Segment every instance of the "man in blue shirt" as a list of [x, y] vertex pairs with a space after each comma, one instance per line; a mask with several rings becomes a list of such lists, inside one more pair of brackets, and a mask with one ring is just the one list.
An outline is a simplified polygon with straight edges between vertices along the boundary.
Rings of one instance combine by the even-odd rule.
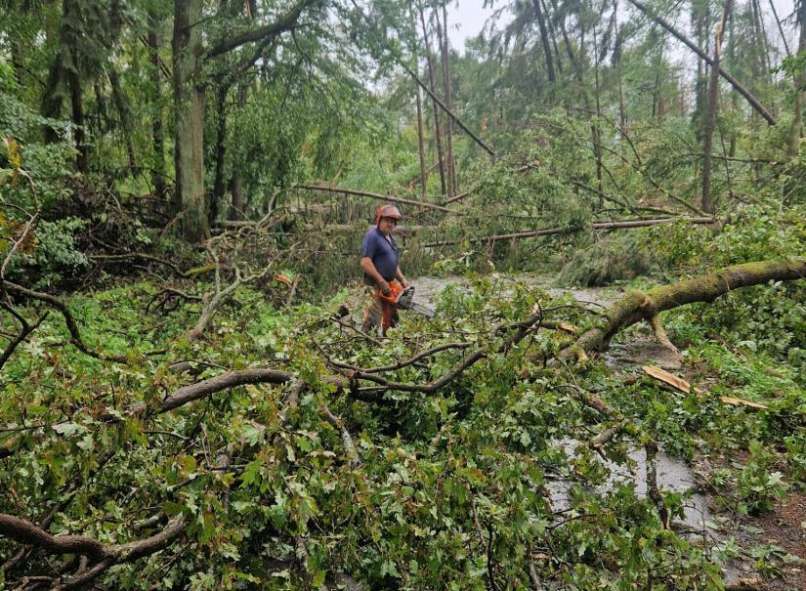
[[375, 226], [368, 231], [363, 239], [361, 265], [366, 283], [372, 288], [371, 301], [364, 312], [363, 328], [368, 332], [381, 323], [384, 333], [397, 322], [397, 306], [388, 300], [393, 298], [393, 292], [397, 291], [398, 295], [408, 284], [399, 267], [400, 251], [392, 236], [402, 215], [396, 206], [387, 204], [376, 209]]

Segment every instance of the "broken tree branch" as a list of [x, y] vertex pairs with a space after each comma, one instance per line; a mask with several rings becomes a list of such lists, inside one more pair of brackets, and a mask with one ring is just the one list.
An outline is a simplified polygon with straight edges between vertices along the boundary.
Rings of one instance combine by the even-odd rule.
[[421, 207], [458, 215], [463, 215], [461, 212], [435, 204], [389, 195], [328, 185], [320, 184], [298, 184], [294, 188], [317, 191], [340, 193], [363, 197], [367, 197], [384, 201], [388, 201]]
[[460, 128], [464, 131], [483, 149], [492, 157], [495, 158], [495, 151], [484, 142], [457, 117], [431, 90], [407, 65], [401, 62], [401, 65], [409, 75], [431, 98]]
[[[711, 217], [674, 217], [667, 218], [640, 220], [622, 220], [590, 223], [590, 230], [606, 230], [636, 228], [680, 222], [695, 224], [713, 224], [716, 220]], [[586, 226], [566, 226], [568, 227], [547, 228], [467, 239], [471, 243], [483, 243], [560, 234], [582, 231]], [[429, 248], [460, 244], [465, 240], [450, 240], [424, 244], [423, 246]]]
[[669, 285], [657, 287], [646, 292], [634, 291], [611, 306], [608, 310], [605, 325], [588, 330], [571, 346], [560, 352], [560, 359], [567, 359], [578, 355], [578, 351], [587, 352], [604, 350], [616, 333], [643, 320], [650, 320], [661, 312], [694, 302], [710, 302], [732, 290], [773, 281], [783, 281], [803, 279], [806, 275], [806, 258], [792, 258], [790, 259], [753, 262], [730, 266], [710, 274], [698, 276]]
[[127, 358], [123, 355], [112, 355], [101, 353], [90, 348], [82, 339], [78, 325], [66, 304], [53, 295], [42, 292], [35, 291], [4, 279], [0, 279], [0, 287], [12, 293], [31, 299], [41, 301], [58, 310], [64, 318], [66, 325], [71, 336], [70, 342], [82, 352], [97, 359], [105, 361], [110, 361], [118, 363], [127, 363]]

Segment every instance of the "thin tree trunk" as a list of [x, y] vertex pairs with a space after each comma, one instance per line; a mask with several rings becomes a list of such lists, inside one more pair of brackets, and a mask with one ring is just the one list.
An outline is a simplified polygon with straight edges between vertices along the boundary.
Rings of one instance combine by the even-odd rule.
[[786, 54], [789, 58], [792, 55], [783, 29], [781, 21], [778, 16], [774, 1], [775, 0], [768, 0], [772, 12], [784, 46]]
[[[705, 118], [707, 99], [707, 72], [706, 61], [701, 55], [697, 62], [697, 75], [696, 80], [694, 120], [697, 141], [702, 141], [705, 125]], [[703, 47], [707, 39], [708, 32], [707, 24], [709, 8], [707, 0], [694, 0], [691, 5], [694, 34], [698, 46]]]
[[165, 152], [163, 124], [162, 101], [162, 83], [159, 51], [160, 43], [160, 22], [159, 17], [152, 6], [148, 14], [148, 26], [147, 41], [150, 65], [149, 76], [152, 93], [152, 122], [151, 126], [153, 154], [154, 159], [153, 164], [152, 180], [157, 197], [161, 199], [165, 197], [166, 192], [165, 169]]
[[[427, 175], [424, 138], [423, 114], [421, 93], [419, 85], [415, 82], [414, 86], [415, 90], [417, 121], [418, 145], [418, 151], [420, 170], [421, 199], [425, 202], [427, 187]], [[413, 50], [414, 69], [419, 76], [419, 59], [417, 49], [417, 42], [415, 37], [415, 44]], [[413, 2], [410, 5], [412, 30], [416, 30], [416, 19]]]
[[[65, 73], [63, 57], [64, 48], [60, 47], [57, 52], [49, 72], [45, 90], [43, 94], [41, 112], [44, 117], [50, 119], [60, 119], [63, 103], [63, 96], [61, 89], [64, 83]], [[46, 124], [43, 127], [43, 135], [45, 143], [55, 143], [61, 138], [55, 128]]]
[[185, 238], [192, 242], [199, 242], [209, 234], [204, 189], [203, 144], [204, 108], [204, 90], [196, 85], [200, 75], [203, 50], [198, 22], [201, 17], [201, 0], [174, 0], [175, 9], [173, 39], [173, 82], [175, 117], [175, 138], [174, 143], [175, 179], [174, 213], [181, 216], [181, 225]]
[[120, 81], [117, 73], [113, 66], [110, 66], [108, 74], [111, 86], [113, 100], [120, 119], [121, 128], [124, 138], [128, 159], [128, 164], [131, 174], [135, 172], [137, 168], [134, 148], [132, 140], [132, 133], [131, 112], [120, 86]]
[[[594, 147], [596, 159], [596, 165], [597, 187], [600, 193], [603, 193], [603, 184], [602, 171], [603, 169], [601, 143], [601, 132], [599, 126], [599, 122], [601, 118], [600, 88], [599, 73], [599, 48], [596, 27], [592, 29], [594, 42], [594, 94], [596, 110], [596, 120], [592, 127], [594, 139]], [[602, 208], [604, 204], [603, 200], [600, 195], [599, 207]]]
[[216, 113], [217, 119], [216, 134], [215, 157], [215, 168], [213, 189], [210, 201], [209, 208], [208, 221], [212, 225], [218, 216], [220, 205], [223, 200], [226, 188], [224, 174], [226, 150], [227, 117], [226, 104], [226, 100], [228, 93], [229, 85], [224, 85], [218, 89], [216, 100]]
[[432, 101], [435, 137], [439, 167], [441, 194], [446, 194], [447, 186], [443, 154], [442, 139], [440, 128], [440, 122], [439, 111], [435, 96], [436, 96], [436, 87], [434, 70], [427, 27], [422, 7], [420, 5], [419, 12], [423, 32], [426, 57]]
[[707, 213], [715, 213], [714, 201], [711, 194], [711, 172], [713, 136], [718, 110], [719, 76], [719, 67], [721, 47], [725, 28], [733, 5], [733, 0], [726, 0], [721, 20], [716, 32], [714, 42], [713, 64], [711, 68], [709, 87], [707, 121], [706, 119], [704, 146], [702, 198], [701, 207]]
[[70, 91], [72, 122], [75, 127], [74, 132], [74, 139], [77, 152], [76, 159], [76, 167], [79, 172], [84, 173], [88, 173], [88, 161], [89, 157], [88, 146], [86, 142], [84, 115], [81, 84], [80, 77], [77, 71], [71, 68], [67, 72], [67, 80]]
[[[233, 220], [237, 220], [241, 219], [246, 205], [243, 194], [242, 177], [240, 169], [236, 162], [232, 167], [232, 175], [230, 181], [231, 207], [229, 212], [228, 219]], [[246, 103], [248, 87], [244, 84], [238, 86], [238, 105], [239, 109], [243, 109]]]
[[761, 63], [764, 73], [764, 79], [767, 84], [771, 83], [771, 74], [772, 70], [767, 37], [761, 14], [761, 12], [758, 0], [750, 0], [752, 8], [753, 19], [757, 42], [760, 51]]
[[532, 4], [537, 18], [540, 32], [541, 40], [548, 77], [549, 81], [553, 83], [556, 81], [556, 77], [547, 27], [540, 0], [532, 0]]
[[[672, 34], [676, 38], [687, 46], [710, 65], [712, 65], [712, 60], [705, 52], [667, 21], [653, 12], [644, 4], [638, 0], [627, 0], [633, 5]], [[719, 74], [733, 86], [747, 101], [752, 107], [758, 113], [771, 125], [775, 125], [776, 121], [772, 114], [762, 105], [758, 99], [737, 80], [723, 69], [718, 69]]]
[[[570, 42], [566, 26], [565, 25], [565, 18], [563, 17], [559, 22], [560, 28], [564, 43], [565, 49], [573, 70], [579, 76], [580, 68], [573, 51]], [[556, 13], [558, 11], [557, 4], [557, 0], [551, 0], [552, 8]]]
[[[729, 16], [729, 30], [728, 53], [728, 57], [732, 70], [736, 64], [735, 45], [736, 47], [734, 11]], [[735, 129], [731, 128], [730, 133], [728, 153], [729, 158], [735, 157], [737, 144], [737, 133]], [[731, 88], [730, 94], [731, 102], [731, 108], [734, 113], [739, 110], [738, 101], [738, 94], [735, 88]]]
[[418, 150], [420, 169], [421, 198], [425, 201], [427, 184], [427, 172], [425, 162], [424, 135], [422, 108], [422, 100], [419, 86], [415, 83], [417, 119], [418, 143]]
[[[434, 14], [437, 32], [438, 42], [441, 58], [441, 70], [444, 95], [444, 101], [449, 110], [452, 110], [451, 105], [450, 86], [447, 59], [447, 31], [446, 20], [440, 21], [438, 11], [435, 10]], [[452, 138], [452, 123], [450, 118], [446, 117], [443, 136], [445, 140], [445, 167], [448, 195], [449, 198], [455, 194], [453, 167]], [[447, 17], [445, 6], [443, 4], [443, 17]]]
[[546, 4], [543, 0], [539, 0], [541, 4], [541, 7], [546, 19], [551, 39], [554, 55], [556, 59], [556, 68], [558, 73], [562, 74], [563, 70], [561, 57], [557, 40], [557, 36], [556, 29], [552, 20]]
[[[792, 124], [790, 128], [788, 152], [790, 156], [794, 157], [799, 154], [802, 132], [802, 104], [804, 93], [806, 86], [806, 72], [802, 69], [794, 74], [795, 92], [793, 110], [794, 108]], [[800, 24], [799, 32], [798, 55], [803, 55], [806, 51], [806, 0], [800, 0], [796, 20]]]
[[[73, 136], [77, 153], [76, 158], [76, 167], [78, 171], [84, 173], [88, 172], [88, 147], [86, 143], [83, 101], [80, 73], [80, 61], [77, 54], [77, 47], [80, 42], [79, 33], [75, 29], [81, 18], [76, 0], [64, 0], [62, 22], [60, 32], [60, 47], [59, 51], [61, 62], [56, 65], [62, 69], [61, 75], [66, 83], [70, 98], [71, 110], [71, 120], [74, 126]], [[65, 58], [69, 59], [69, 63], [65, 63]]]

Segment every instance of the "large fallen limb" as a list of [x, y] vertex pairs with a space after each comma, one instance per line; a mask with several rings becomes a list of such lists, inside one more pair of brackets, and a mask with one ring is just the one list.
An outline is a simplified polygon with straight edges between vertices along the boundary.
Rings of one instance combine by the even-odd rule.
[[732, 290], [773, 281], [781, 281], [802, 279], [806, 277], [806, 258], [791, 258], [793, 259], [753, 262], [730, 266], [709, 274], [699, 276], [672, 284], [655, 288], [645, 292], [633, 291], [608, 308], [605, 325], [587, 331], [570, 347], [560, 353], [560, 359], [568, 359], [585, 352], [598, 351], [606, 348], [611, 338], [620, 331], [643, 320], [651, 321], [661, 312], [694, 302], [710, 302]]
[[[605, 230], [637, 228], [681, 222], [693, 224], [713, 224], [716, 220], [711, 217], [672, 217], [668, 218], [637, 220], [621, 220], [591, 223], [589, 227], [593, 230]], [[548, 228], [466, 239], [471, 243], [485, 243], [560, 234], [571, 233], [583, 230], [589, 226], [567, 226], [563, 227]], [[464, 240], [449, 240], [424, 244], [423, 247], [438, 247], [459, 244]]]
[[124, 544], [108, 545], [87, 536], [67, 535], [54, 536], [30, 521], [8, 514], [0, 513], [0, 534], [22, 544], [30, 545], [40, 548], [50, 554], [79, 554], [93, 560], [93, 566], [75, 577], [54, 585], [53, 589], [72, 589], [88, 583], [115, 564], [131, 562], [154, 553], [168, 546], [183, 532], [186, 526], [185, 518], [181, 515], [172, 519], [163, 530], [149, 537]]

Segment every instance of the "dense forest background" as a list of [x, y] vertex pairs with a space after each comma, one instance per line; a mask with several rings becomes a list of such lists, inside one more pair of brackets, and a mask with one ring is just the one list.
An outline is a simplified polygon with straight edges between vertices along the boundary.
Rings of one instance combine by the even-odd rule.
[[[463, 48], [451, 47], [452, 20], [465, 3], [434, 0], [0, 0], [0, 585], [0, 589], [802, 589], [806, 583], [806, 394], [806, 148], [802, 139], [806, 77], [806, 2], [798, 0], [784, 12], [775, 0], [484, 0], [493, 17]], [[360, 331], [359, 247], [378, 203], [400, 206], [404, 271], [435, 311], [431, 319], [403, 312], [402, 324], [383, 337]], [[693, 490], [671, 489], [657, 479], [665, 460], [692, 472]], [[685, 520], [696, 495], [704, 496], [699, 527]], [[619, 469], [632, 477], [613, 485]]]

